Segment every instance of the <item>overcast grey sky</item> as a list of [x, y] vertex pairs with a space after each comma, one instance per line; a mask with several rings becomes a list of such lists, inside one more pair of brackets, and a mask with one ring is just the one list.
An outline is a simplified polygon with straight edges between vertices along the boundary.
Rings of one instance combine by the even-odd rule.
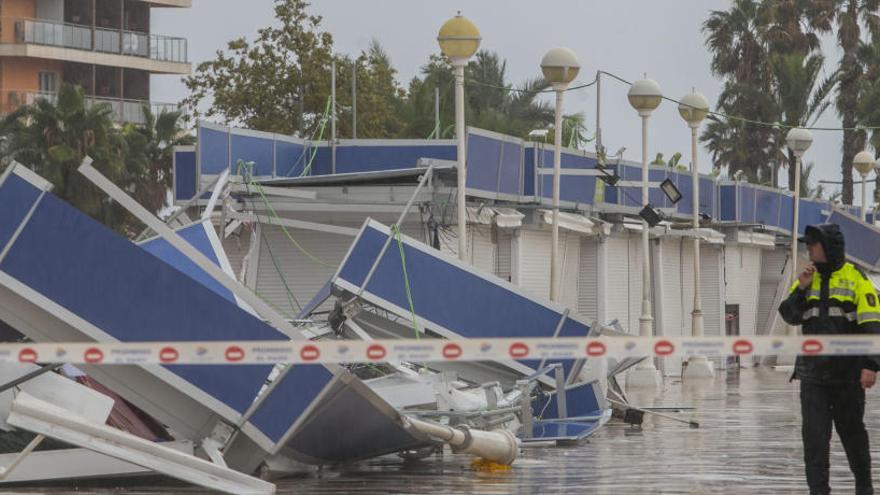
[[[399, 72], [399, 83], [406, 85], [432, 53], [437, 53], [436, 33], [442, 23], [459, 9], [482, 30], [482, 48], [498, 52], [508, 63], [509, 80], [515, 83], [540, 74], [539, 61], [548, 48], [563, 45], [571, 48], [578, 54], [582, 67], [580, 82], [590, 82], [599, 68], [633, 81], [644, 73], [658, 81], [667, 96], [679, 98], [695, 87], [714, 105], [722, 83], [711, 75], [701, 26], [711, 10], [726, 9], [730, 2], [722, 0], [617, 0], [613, 2], [598, 0], [531, 2], [520, 0], [432, 0], [317, 0], [308, 10], [324, 17], [322, 28], [332, 33], [336, 52], [357, 55], [375, 37], [385, 48]], [[253, 39], [257, 29], [274, 22], [272, 0], [194, 0], [192, 9], [153, 9], [153, 32], [162, 34], [184, 36], [189, 39], [189, 56], [194, 65], [209, 58], [229, 40], [241, 36]], [[602, 128], [604, 145], [612, 152], [625, 145], [627, 159], [641, 160], [639, 117], [626, 101], [626, 86], [605, 78], [602, 87]], [[690, 136], [673, 103], [664, 102], [651, 119], [649, 156], [661, 151], [667, 157], [680, 150], [689, 163]], [[841, 132], [814, 132], [814, 144], [804, 161], [815, 162], [815, 175], [822, 179], [839, 180]], [[596, 96], [595, 87], [566, 94], [565, 113], [585, 112], [590, 133], [595, 129]], [[153, 100], [177, 102], [187, 94], [184, 85], [174, 76], [153, 76]], [[837, 62], [837, 52], [832, 38], [824, 42], [828, 67]], [[818, 123], [825, 126], [840, 126], [836, 115], [831, 108]], [[702, 173], [711, 170], [710, 156], [701, 148], [699, 162]], [[856, 203], [860, 204], [860, 190], [856, 187]]]

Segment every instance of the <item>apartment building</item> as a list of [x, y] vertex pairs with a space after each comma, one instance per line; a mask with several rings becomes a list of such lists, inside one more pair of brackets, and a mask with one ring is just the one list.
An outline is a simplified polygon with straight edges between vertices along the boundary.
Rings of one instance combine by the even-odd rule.
[[191, 71], [185, 38], [154, 33], [151, 24], [151, 11], [155, 8], [190, 8], [192, 0], [0, 0], [0, 113], [7, 113], [24, 104], [29, 104], [39, 98], [53, 98], [63, 82], [82, 86], [90, 102], [106, 102], [111, 104], [118, 122], [141, 122], [143, 118], [142, 106], [147, 103], [157, 112], [175, 105], [151, 101], [150, 80], [153, 74], [187, 75]]

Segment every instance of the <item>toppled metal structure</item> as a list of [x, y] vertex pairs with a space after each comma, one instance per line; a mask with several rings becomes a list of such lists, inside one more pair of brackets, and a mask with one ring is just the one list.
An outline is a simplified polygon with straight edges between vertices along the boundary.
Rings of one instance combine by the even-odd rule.
[[[410, 384], [424, 396], [478, 397], [474, 419], [455, 414], [456, 429], [426, 420], [445, 416], [436, 408], [420, 413], [390, 404], [384, 387], [405, 366], [395, 362], [383, 377], [365, 382], [343, 366], [317, 365], [291, 367], [195, 365], [81, 366], [82, 371], [168, 427], [184, 448], [151, 442], [103, 424], [109, 412], [105, 397], [94, 398], [96, 412], [83, 413], [52, 394], [42, 397], [22, 386], [12, 402], [6, 423], [36, 433], [35, 443], [47, 436], [120, 460], [132, 472], [151, 470], [230, 493], [272, 493], [274, 486], [249, 475], [269, 476], [295, 469], [298, 464], [323, 465], [349, 462], [394, 452], [416, 451], [443, 442], [503, 462], [512, 462], [519, 446], [509, 432], [518, 428], [521, 414], [529, 424], [534, 394], [561, 419], [566, 419], [565, 400], [558, 400], [557, 386], [571, 394], [571, 410], [590, 410], [580, 418], [588, 432], [606, 420], [597, 383], [581, 383], [572, 370], [579, 363], [564, 363], [568, 377], [548, 380], [544, 363], [487, 363], [480, 372], [452, 368], [468, 386], [442, 386], [444, 370], [421, 371]], [[0, 318], [33, 341], [183, 341], [304, 339], [302, 332], [272, 313], [234, 280], [211, 223], [204, 219], [173, 231], [144, 218], [161, 236], [138, 244], [125, 240], [51, 194], [51, 185], [22, 166], [12, 166], [0, 180], [0, 261]], [[427, 332], [474, 337], [529, 331], [539, 335], [586, 335], [591, 328], [565, 311], [522, 295], [497, 280], [476, 275], [435, 253], [419, 252], [417, 243], [407, 240], [405, 249], [412, 258], [415, 281], [434, 271], [451, 285], [474, 284], [472, 296], [494, 297], [483, 306], [487, 314], [502, 315], [514, 301], [521, 309], [520, 329], [503, 327], [515, 321], [443, 321], [443, 306], [432, 307], [426, 298], [445, 297], [441, 293], [420, 295], [417, 304]], [[394, 259], [381, 261], [371, 249], [380, 233], [390, 240], [388, 227], [369, 222], [331, 284], [336, 298], [399, 313], [399, 291], [388, 294], [395, 276]], [[144, 215], [120, 193], [102, 182], [99, 174], [86, 163], [80, 170], [136, 215]], [[346, 323], [350, 328], [393, 329], [401, 323], [387, 319], [368, 321], [366, 310]], [[381, 267], [353, 301], [346, 290], [373, 265]], [[487, 381], [522, 384], [511, 397], [501, 397], [502, 387], [480, 385]], [[119, 474], [119, 466], [88, 472], [92, 476]], [[505, 433], [480, 432], [476, 427], [505, 428]], [[30, 455], [30, 445], [16, 461]], [[565, 438], [583, 438], [583, 431]], [[17, 377], [6, 373], [4, 382]]]

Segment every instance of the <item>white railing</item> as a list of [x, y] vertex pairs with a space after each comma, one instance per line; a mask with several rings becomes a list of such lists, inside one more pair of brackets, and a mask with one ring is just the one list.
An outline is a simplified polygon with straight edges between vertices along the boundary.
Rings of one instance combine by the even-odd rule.
[[20, 43], [29, 43], [136, 56], [157, 60], [188, 63], [188, 48], [186, 39], [182, 38], [114, 29], [94, 28], [94, 43], [92, 36], [92, 27], [46, 20], [28, 19], [15, 19], [15, 42]]
[[[165, 112], [178, 110], [178, 105], [170, 103], [152, 102], [150, 101], [86, 96], [86, 105], [105, 104], [109, 105], [112, 111], [113, 117], [116, 122], [124, 123], [145, 124], [145, 118], [143, 110], [146, 104], [155, 116]], [[41, 92], [14, 90], [1, 90], [2, 94], [2, 113], [8, 113], [23, 105], [30, 105], [40, 100], [47, 100], [53, 103], [57, 102], [57, 94], [52, 92]]]

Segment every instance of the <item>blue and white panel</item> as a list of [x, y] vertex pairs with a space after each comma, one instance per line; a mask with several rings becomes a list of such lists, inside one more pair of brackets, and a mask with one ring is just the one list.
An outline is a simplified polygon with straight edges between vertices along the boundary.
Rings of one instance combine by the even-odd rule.
[[469, 127], [467, 137], [467, 188], [478, 193], [488, 193], [488, 197], [507, 197], [511, 199], [518, 199], [522, 194], [521, 183], [524, 147], [521, 140], [508, 136]]
[[446, 140], [442, 141], [416, 140], [345, 140], [340, 142], [336, 149], [336, 173], [352, 173], [410, 169], [416, 168], [420, 158], [428, 158], [452, 161], [456, 160], [457, 148], [455, 142]]
[[[587, 336], [591, 328], [573, 312], [567, 314], [563, 307], [523, 294], [519, 288], [494, 276], [477, 271], [456, 259], [409, 238], [403, 236], [403, 247], [414, 309], [419, 322], [425, 330], [446, 338], [515, 337], [551, 337], [555, 335], [566, 336]], [[389, 228], [377, 222], [368, 219], [333, 280], [335, 287], [360, 295], [367, 301], [404, 318], [411, 318], [403, 277], [400, 251], [397, 246], [392, 245], [382, 253], [382, 249], [389, 236]], [[525, 361], [525, 366], [533, 366], [538, 363]], [[372, 277], [366, 280], [372, 269]]]
[[735, 222], [738, 218], [738, 185], [731, 183], [727, 184], [721, 184], [718, 186], [719, 202], [719, 213], [718, 217], [720, 221], [729, 222]]
[[[595, 169], [597, 163], [596, 159], [578, 151], [566, 149], [561, 153], [561, 164], [562, 174], [560, 180], [560, 201], [581, 204], [593, 204], [595, 200], [596, 177], [591, 175], [567, 175], [566, 172], [577, 170], [590, 170]], [[545, 149], [543, 153], [546, 160], [543, 164], [543, 175], [539, 175], [541, 187], [540, 194], [543, 198], [552, 199], [553, 169], [553, 152]]]
[[[33, 291], [59, 312], [69, 312], [90, 325], [99, 334], [82, 336], [96, 340], [144, 341], [257, 340], [286, 339], [283, 335], [194, 279], [116, 234], [51, 194], [45, 194], [16, 238], [9, 244], [3, 240], [9, 251], [0, 263], [0, 272], [15, 281], [17, 291]], [[243, 413], [254, 399], [272, 366], [213, 366], [166, 366], [168, 370], [239, 415]], [[11, 206], [0, 213], [0, 234], [16, 228], [22, 223], [17, 210], [31, 207], [36, 188], [14, 172], [0, 185], [0, 203]]]
[[776, 191], [763, 189], [757, 189], [755, 202], [756, 206], [755, 221], [768, 226], [778, 227], [780, 224], [781, 203], [784, 196]]
[[173, 151], [172, 171], [174, 180], [173, 183], [173, 195], [175, 203], [181, 203], [189, 201], [197, 194], [199, 187], [199, 173], [197, 165], [195, 147], [191, 146], [176, 146]]
[[[643, 206], [641, 198], [642, 194], [640, 186], [633, 186], [629, 187], [617, 186], [618, 194], [618, 204], [625, 206], [641, 208]], [[631, 181], [642, 181], [642, 172], [641, 167], [630, 165], [621, 165], [618, 171], [622, 180]]]
[[744, 183], [740, 183], [738, 186], [738, 198], [739, 216], [738, 221], [741, 223], [756, 223], [756, 199], [757, 189], [752, 185]]
[[812, 225], [826, 223], [831, 212], [832, 207], [829, 203], [822, 201], [807, 199], [800, 199], [800, 203], [798, 217], [798, 234], [803, 235], [807, 225]]
[[842, 211], [833, 211], [828, 219], [828, 222], [838, 224], [845, 238], [847, 255], [859, 263], [876, 271], [880, 268], [880, 229], [860, 221], [858, 217]]

